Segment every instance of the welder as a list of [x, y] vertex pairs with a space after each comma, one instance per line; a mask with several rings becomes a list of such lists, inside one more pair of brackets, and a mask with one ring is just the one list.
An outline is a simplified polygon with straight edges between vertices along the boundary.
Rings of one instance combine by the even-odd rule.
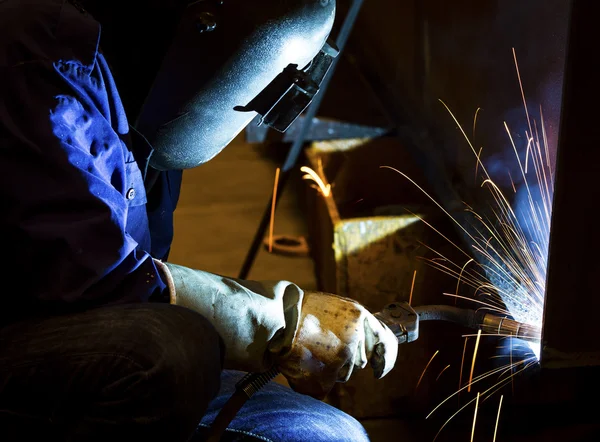
[[[0, 186], [3, 289], [0, 312], [0, 440], [135, 441], [182, 441], [201, 436], [244, 371], [262, 372], [276, 366], [293, 389], [274, 384], [250, 399], [227, 431], [227, 440], [312, 441], [367, 441], [363, 427], [354, 419], [321, 400], [337, 382], [348, 381], [353, 371], [370, 365], [378, 378], [388, 373], [396, 362], [397, 340], [389, 328], [357, 302], [331, 294], [306, 291], [289, 281], [252, 281], [217, 275], [168, 261], [182, 170], [203, 164], [221, 151], [261, 109], [269, 111], [271, 124], [286, 126], [305, 105], [292, 92], [296, 81], [333, 51], [327, 40], [335, 18], [335, 0], [205, 0], [190, 2], [183, 0], [0, 0]], [[291, 71], [292, 82], [274, 97], [275, 86]]]

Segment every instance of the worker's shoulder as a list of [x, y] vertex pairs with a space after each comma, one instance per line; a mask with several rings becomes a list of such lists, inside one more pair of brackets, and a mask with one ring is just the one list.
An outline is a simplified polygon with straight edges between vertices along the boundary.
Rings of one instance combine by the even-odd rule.
[[68, 0], [0, 0], [0, 66], [4, 67], [41, 60], [56, 61], [63, 59], [76, 59], [85, 64], [91, 64], [96, 55], [99, 35], [99, 24], [76, 3]]

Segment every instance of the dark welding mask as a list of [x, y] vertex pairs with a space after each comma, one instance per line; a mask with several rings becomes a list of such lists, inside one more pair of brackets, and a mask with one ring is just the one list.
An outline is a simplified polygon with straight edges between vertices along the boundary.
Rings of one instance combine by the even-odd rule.
[[154, 148], [148, 163], [156, 169], [162, 170], [191, 168], [210, 160], [237, 136], [257, 114], [261, 115], [261, 122], [279, 131], [285, 131], [310, 103], [337, 53], [337, 48], [327, 42], [335, 17], [335, 0], [201, 0], [188, 5], [136, 122], [136, 129], [145, 136]]

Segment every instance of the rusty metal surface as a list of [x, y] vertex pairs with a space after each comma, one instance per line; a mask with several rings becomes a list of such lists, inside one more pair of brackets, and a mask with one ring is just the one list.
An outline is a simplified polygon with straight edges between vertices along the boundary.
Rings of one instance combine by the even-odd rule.
[[[590, 61], [590, 53], [596, 46], [596, 23], [591, 2], [575, 0], [572, 7], [571, 28], [566, 63], [561, 126], [557, 155], [555, 189], [549, 250], [549, 259], [543, 331], [542, 367], [580, 366], [593, 365], [600, 366], [600, 345], [594, 320], [587, 319], [585, 312], [590, 312], [595, 315], [600, 309], [600, 300], [597, 283], [600, 270], [600, 261], [596, 256], [600, 241], [597, 218], [591, 214], [597, 212], [600, 190], [597, 183], [598, 169], [600, 162], [599, 135], [595, 113], [588, 110], [586, 103], [597, 102], [600, 96], [597, 82], [600, 70], [597, 60]], [[577, 212], [586, 215], [578, 216], [572, 211], [576, 206]]]
[[[369, 309], [376, 311], [386, 304], [398, 299], [408, 301], [413, 275], [413, 269], [417, 271], [417, 259], [421, 251], [418, 242], [426, 233], [426, 228], [415, 215], [404, 215], [402, 216], [378, 217], [351, 219], [338, 222], [334, 227], [334, 250], [337, 267], [337, 291], [362, 303]], [[414, 284], [421, 283], [421, 272], [417, 272], [418, 279]]]

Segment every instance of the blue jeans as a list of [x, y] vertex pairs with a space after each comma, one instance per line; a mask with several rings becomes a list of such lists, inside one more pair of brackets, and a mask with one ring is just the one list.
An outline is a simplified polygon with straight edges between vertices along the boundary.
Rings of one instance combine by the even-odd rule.
[[[282, 442], [365, 442], [369, 440], [363, 427], [355, 419], [339, 410], [321, 401], [296, 393], [289, 388], [272, 381], [260, 390], [245, 403], [227, 429], [222, 441], [227, 442], [257, 441]], [[194, 442], [201, 441], [223, 405], [234, 391], [236, 382], [245, 374], [240, 372], [224, 370], [221, 376], [221, 388], [217, 397], [210, 404], [207, 412], [202, 419]]]
[[[207, 428], [231, 393], [241, 373], [222, 371], [223, 349], [220, 338], [210, 323], [202, 316], [190, 310], [166, 304], [147, 303], [98, 308], [80, 313], [31, 319], [0, 327], [0, 438], [2, 442], [31, 440], [82, 442], [130, 441], [159, 442], [200, 441]], [[337, 441], [360, 442], [368, 440], [360, 424], [342, 412], [319, 401], [294, 393], [290, 389], [271, 383], [249, 400], [240, 411], [226, 435], [229, 441]]]

